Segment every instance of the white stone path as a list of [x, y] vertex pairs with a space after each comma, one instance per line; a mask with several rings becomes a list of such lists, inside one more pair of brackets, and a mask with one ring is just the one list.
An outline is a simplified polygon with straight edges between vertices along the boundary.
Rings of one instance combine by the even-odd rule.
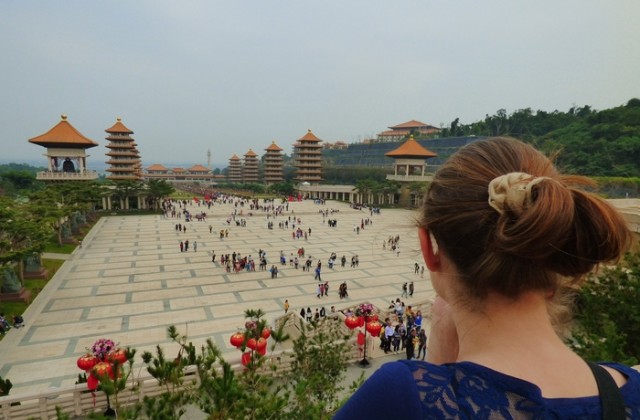
[[[383, 308], [400, 295], [403, 282], [414, 281], [417, 288], [413, 298], [405, 299], [406, 304], [434, 297], [426, 269], [424, 278], [414, 274], [414, 262], [422, 264], [414, 222], [415, 213], [405, 210], [385, 210], [379, 215], [351, 209], [344, 203], [329, 201], [323, 206], [306, 201], [290, 203], [289, 212], [277, 218], [273, 230], [267, 229], [267, 216], [260, 212], [245, 216], [247, 227], [227, 226], [226, 219], [233, 209], [231, 204], [207, 207], [189, 206], [193, 212], [206, 211], [209, 216], [206, 222], [189, 222], [186, 233], [177, 233], [174, 225], [185, 221], [157, 216], [115, 216], [102, 218], [83, 241], [83, 247], [76, 250], [51, 280], [25, 313], [26, 328], [10, 330], [0, 344], [0, 375], [13, 381], [12, 395], [73, 384], [79, 374], [75, 360], [98, 338], [110, 338], [121, 345], [151, 351], [159, 344], [170, 352], [174, 350], [166, 336], [166, 326], [175, 325], [197, 344], [211, 337], [227, 357], [237, 356], [237, 350], [228, 343], [230, 335], [244, 325], [244, 309], [263, 309], [270, 321], [283, 314], [283, 301], [288, 298], [293, 312], [303, 307], [345, 308], [367, 300]], [[211, 251], [215, 250], [217, 262], [222, 254], [236, 252], [257, 258], [259, 249], [266, 250], [269, 265], [276, 264], [281, 249], [287, 256], [302, 246], [314, 259], [323, 261], [322, 279], [330, 282], [330, 296], [318, 300], [313, 273], [278, 264], [280, 271], [277, 279], [272, 279], [268, 271], [226, 273], [220, 265], [211, 263]], [[302, 229], [313, 231], [308, 240], [291, 238], [292, 229], [278, 229], [278, 223], [294, 213], [302, 219]], [[391, 235], [400, 235], [400, 255], [382, 249], [382, 243]], [[328, 269], [327, 260], [332, 251], [347, 257], [347, 266]], [[327, 208], [340, 210], [329, 217], [339, 220], [336, 228], [329, 228], [318, 211]], [[342, 301], [337, 296], [338, 286], [343, 280], [348, 282], [349, 298]], [[358, 234], [352, 228], [367, 216], [374, 222]], [[192, 244], [188, 252], [180, 253], [179, 242], [186, 239]], [[351, 257], [356, 253], [359, 257], [359, 268], [349, 268]], [[223, 240], [218, 237], [219, 230], [229, 228], [229, 237]], [[198, 244], [197, 253], [191, 248], [195, 240]]]

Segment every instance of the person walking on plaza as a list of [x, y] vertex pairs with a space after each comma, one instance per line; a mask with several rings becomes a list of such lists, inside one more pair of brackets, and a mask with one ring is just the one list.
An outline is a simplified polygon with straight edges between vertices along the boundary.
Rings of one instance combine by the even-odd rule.
[[285, 300], [283, 307], [284, 305], [284, 313], [287, 314], [290, 306], [288, 300]]
[[409, 297], [412, 297], [414, 293], [414, 283], [412, 280], [409, 285]]
[[315, 270], [315, 275], [314, 279], [320, 282], [321, 280], [321, 269], [320, 265], [318, 265]]
[[407, 282], [405, 282], [402, 286], [402, 292], [401, 297], [405, 297], [405, 299], [408, 295], [407, 294]]
[[181, 240], [179, 245], [180, 249], [180, 252], [183, 252], [184, 250], [184, 242], [182, 241]]
[[197, 250], [197, 241], [194, 241], [193, 245], [193, 249], [195, 253]]
[[[421, 329], [418, 335], [418, 344], [419, 344], [416, 358], [418, 359], [425, 360], [426, 353], [427, 337], [425, 329]], [[420, 356], [422, 353], [422, 359]]]

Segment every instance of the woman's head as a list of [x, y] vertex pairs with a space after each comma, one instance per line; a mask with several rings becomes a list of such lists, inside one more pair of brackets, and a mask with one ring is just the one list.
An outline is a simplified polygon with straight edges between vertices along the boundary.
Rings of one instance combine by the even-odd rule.
[[438, 247], [456, 267], [464, 292], [473, 298], [482, 298], [492, 291], [508, 297], [516, 297], [527, 291], [556, 289], [560, 277], [581, 278], [598, 263], [617, 259], [629, 244], [630, 234], [621, 216], [603, 200], [576, 187], [593, 184], [585, 177], [559, 175], [549, 159], [529, 145], [510, 138], [495, 138], [475, 142], [459, 150], [438, 171], [429, 187], [423, 204], [420, 224], [434, 235]]

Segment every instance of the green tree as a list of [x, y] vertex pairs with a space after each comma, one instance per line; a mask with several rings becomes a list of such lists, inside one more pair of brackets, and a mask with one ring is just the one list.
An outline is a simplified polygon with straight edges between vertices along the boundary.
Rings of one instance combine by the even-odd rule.
[[168, 197], [174, 193], [175, 189], [167, 181], [163, 180], [157, 180], [151, 179], [147, 184], [147, 191], [149, 195], [152, 205], [157, 209], [162, 199]]

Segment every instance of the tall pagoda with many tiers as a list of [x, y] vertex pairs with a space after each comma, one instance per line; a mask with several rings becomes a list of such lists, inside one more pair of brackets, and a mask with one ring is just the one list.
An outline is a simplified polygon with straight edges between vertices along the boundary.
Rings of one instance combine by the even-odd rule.
[[322, 149], [321, 140], [310, 130], [294, 144], [294, 149], [296, 173], [295, 180], [301, 183], [307, 182], [310, 184], [319, 184], [322, 180]]
[[141, 171], [141, 164], [140, 155], [135, 140], [130, 136], [134, 133], [122, 123], [121, 118], [117, 118], [116, 123], [111, 127], [105, 130], [109, 135], [105, 138], [110, 142], [106, 146], [110, 151], [106, 154], [110, 159], [105, 162], [111, 166], [106, 171], [110, 173], [106, 178], [112, 180], [127, 180], [138, 181], [143, 179]]

